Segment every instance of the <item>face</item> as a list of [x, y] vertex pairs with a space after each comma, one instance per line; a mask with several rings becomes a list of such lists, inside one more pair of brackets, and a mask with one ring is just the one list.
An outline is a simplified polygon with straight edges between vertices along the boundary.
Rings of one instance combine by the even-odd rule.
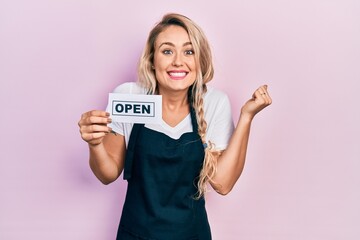
[[196, 67], [193, 47], [190, 41], [189, 36], [185, 29], [179, 26], [171, 25], [158, 35], [155, 44], [154, 60], [153, 64], [160, 94], [166, 94], [167, 92], [180, 91], [187, 91], [189, 87], [193, 84], [196, 78]]

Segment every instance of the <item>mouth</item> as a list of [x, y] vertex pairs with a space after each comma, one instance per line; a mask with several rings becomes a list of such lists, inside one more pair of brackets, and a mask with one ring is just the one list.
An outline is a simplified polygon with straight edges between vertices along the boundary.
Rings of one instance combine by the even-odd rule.
[[169, 75], [171, 79], [176, 80], [181, 80], [185, 78], [187, 76], [188, 72], [184, 71], [169, 71], [168, 74]]

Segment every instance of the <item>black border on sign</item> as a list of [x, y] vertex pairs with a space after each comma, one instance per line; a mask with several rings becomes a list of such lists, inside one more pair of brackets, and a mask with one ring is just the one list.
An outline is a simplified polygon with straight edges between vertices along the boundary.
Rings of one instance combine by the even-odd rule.
[[[112, 103], [112, 115], [117, 116], [128, 116], [145, 117], [155, 117], [155, 102], [151, 102], [131, 101], [123, 101], [113, 100]], [[141, 115], [134, 115], [114, 113], [114, 104], [115, 102], [120, 103], [147, 103], [152, 104], [154, 111], [153, 110], [153, 115], [145, 115], [147, 116]]]

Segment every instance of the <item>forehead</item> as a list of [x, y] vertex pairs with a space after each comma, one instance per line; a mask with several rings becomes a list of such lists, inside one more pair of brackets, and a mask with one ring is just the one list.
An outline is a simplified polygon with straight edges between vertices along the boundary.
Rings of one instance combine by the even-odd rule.
[[181, 46], [185, 43], [190, 42], [190, 39], [188, 34], [184, 28], [180, 26], [173, 25], [169, 25], [171, 26], [166, 27], [157, 37], [155, 44], [157, 46], [165, 42], [173, 43], [175, 45], [181, 45]]

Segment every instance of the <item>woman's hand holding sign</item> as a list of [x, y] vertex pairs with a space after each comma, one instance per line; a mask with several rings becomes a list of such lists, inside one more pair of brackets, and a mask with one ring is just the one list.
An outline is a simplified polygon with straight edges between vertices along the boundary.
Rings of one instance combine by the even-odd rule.
[[107, 124], [111, 122], [111, 120], [109, 117], [109, 113], [105, 112], [106, 111], [93, 110], [82, 114], [80, 121], [78, 123], [79, 126], [82, 139], [88, 143], [90, 145], [96, 145], [100, 144], [103, 140], [104, 136], [110, 132], [111, 132], [111, 128], [107, 127]]
[[110, 114], [104, 111], [95, 110], [83, 113], [79, 122], [78, 122], [82, 139], [89, 144], [90, 156], [89, 162], [92, 170], [98, 179], [105, 184], [109, 184], [118, 178], [122, 171], [123, 167], [125, 152], [125, 140], [123, 135], [107, 134], [113, 131], [112, 129], [106, 125], [111, 122]]

